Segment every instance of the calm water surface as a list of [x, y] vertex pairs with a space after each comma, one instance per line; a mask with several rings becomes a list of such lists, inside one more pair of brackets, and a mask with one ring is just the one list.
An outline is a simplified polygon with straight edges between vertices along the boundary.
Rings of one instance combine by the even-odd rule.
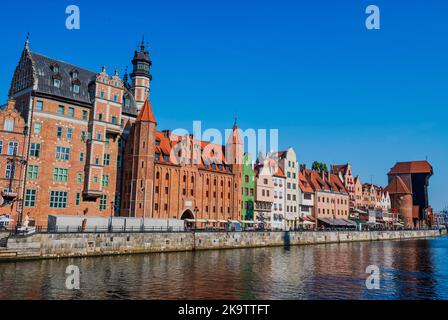
[[[393, 241], [303, 246], [287, 248], [270, 248], [142, 255], [130, 256], [36, 261], [0, 264], [0, 299], [228, 299], [438, 299], [448, 299], [448, 237], [426, 240]], [[65, 270], [68, 265], [77, 265], [81, 271], [81, 291], [73, 292], [65, 289]], [[366, 268], [370, 265], [377, 265], [381, 271], [381, 290], [366, 290]]]

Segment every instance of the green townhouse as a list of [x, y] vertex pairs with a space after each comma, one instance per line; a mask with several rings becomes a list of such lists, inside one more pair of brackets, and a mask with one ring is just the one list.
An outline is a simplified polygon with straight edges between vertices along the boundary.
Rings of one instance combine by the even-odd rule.
[[252, 163], [250, 155], [247, 153], [245, 153], [243, 158], [242, 175], [242, 190], [243, 194], [242, 199], [242, 221], [254, 221], [254, 213], [255, 191], [255, 174]]

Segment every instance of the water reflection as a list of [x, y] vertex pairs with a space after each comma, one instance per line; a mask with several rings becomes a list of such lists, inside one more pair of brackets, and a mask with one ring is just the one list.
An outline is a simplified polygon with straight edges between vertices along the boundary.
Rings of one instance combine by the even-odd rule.
[[[213, 251], [77, 259], [35, 261], [0, 264], [0, 299], [448, 299], [448, 237], [439, 239], [335, 244], [292, 247]], [[73, 264], [81, 268], [81, 290], [72, 292], [65, 289], [66, 267]], [[367, 290], [365, 286], [366, 268], [370, 265], [377, 265], [381, 271], [381, 290]]]

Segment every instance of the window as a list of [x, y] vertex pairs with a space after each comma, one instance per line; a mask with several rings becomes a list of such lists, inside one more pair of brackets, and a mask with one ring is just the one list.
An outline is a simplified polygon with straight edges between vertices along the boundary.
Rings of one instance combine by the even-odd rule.
[[51, 191], [50, 198], [50, 208], [67, 208], [67, 204], [68, 192], [62, 191]]
[[38, 111], [43, 111], [43, 101], [37, 101], [35, 110]]
[[104, 114], [100, 113], [98, 115], [98, 120], [101, 121], [102, 121], [103, 117], [103, 115]]
[[102, 180], [102, 186], [105, 187], [109, 187], [109, 175], [103, 175]]
[[75, 80], [78, 78], [78, 72], [74, 71], [72, 74], [72, 79]]
[[36, 158], [40, 156], [40, 144], [36, 143], [31, 143], [30, 148], [30, 156], [35, 157], [36, 157]]
[[86, 135], [85, 131], [82, 131], [81, 134], [81, 141], [84, 142], [85, 142]]
[[36, 201], [36, 190], [31, 190], [27, 189], [25, 195], [25, 207], [35, 207]]
[[9, 142], [8, 149], [8, 155], [14, 155], [18, 153], [18, 142]]
[[76, 206], [79, 206], [81, 201], [81, 195], [80, 193], [76, 193]]
[[37, 179], [38, 177], [38, 175], [39, 167], [35, 165], [30, 165], [28, 168], [28, 179]]
[[54, 168], [53, 175], [53, 179], [54, 181], [63, 182], [67, 182], [68, 178], [68, 169], [58, 168]]
[[101, 141], [102, 140], [102, 136], [100, 132], [98, 132], [97, 135], [97, 140]]
[[41, 133], [41, 123], [39, 122], [35, 122], [34, 125], [34, 133], [37, 134]]
[[73, 129], [72, 128], [68, 128], [66, 134], [66, 136], [67, 140], [71, 140], [72, 138], [73, 133]]
[[111, 119], [112, 124], [116, 125], [117, 123], [117, 118], [114, 116], [112, 116], [112, 121]]
[[62, 137], [62, 129], [63, 131], [62, 127], [57, 127], [57, 137], [60, 138]]
[[3, 141], [0, 141], [0, 154], [4, 153], [3, 152]]
[[104, 166], [109, 166], [110, 164], [110, 154], [105, 154], [104, 157]]
[[118, 96], [116, 95], [114, 95], [114, 102], [118, 102]]
[[61, 86], [61, 80], [57, 79], [54, 79], [53, 82], [53, 86], [57, 88], [60, 88]]
[[73, 107], [69, 107], [68, 112], [68, 117], [74, 118], [72, 117], [74, 117], [74, 109]]
[[82, 118], [83, 120], [87, 120], [88, 114], [88, 112], [84, 110], [82, 112]]
[[77, 181], [78, 183], [82, 183], [83, 177], [82, 173], [78, 173], [77, 176]]
[[4, 130], [7, 131], [13, 131], [14, 129], [14, 121], [11, 119], [6, 119], [4, 123]]
[[104, 93], [102, 90], [100, 93], [100, 97], [103, 98], [104, 98]]
[[61, 105], [59, 105], [58, 108], [58, 114], [63, 115], [65, 114], [65, 107]]
[[94, 183], [97, 183], [98, 181], [98, 177], [96, 176], [95, 175], [93, 181], [94, 179]]
[[69, 160], [70, 148], [62, 147], [58, 147], [60, 146], [56, 147], [56, 160]]
[[11, 164], [7, 164], [5, 167], [5, 178], [8, 179], [14, 179], [15, 173], [15, 167]]
[[81, 152], [79, 155], [79, 158], [80, 162], [84, 162], [84, 153]]
[[73, 92], [75, 93], [79, 93], [80, 91], [80, 86], [76, 84], [74, 84], [73, 87]]
[[99, 208], [101, 212], [102, 211], [106, 210], [107, 206], [107, 197], [106, 195], [102, 195], [100, 199], [100, 204]]

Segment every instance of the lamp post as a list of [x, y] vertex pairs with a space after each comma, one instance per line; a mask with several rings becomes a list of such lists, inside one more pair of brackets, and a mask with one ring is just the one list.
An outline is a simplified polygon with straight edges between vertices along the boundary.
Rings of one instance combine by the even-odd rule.
[[194, 222], [193, 239], [193, 251], [197, 250], [196, 249], [196, 234], [197, 222], [197, 218], [199, 211], [200, 210], [196, 207], [195, 206], [194, 212], [195, 216], [194, 217]]

